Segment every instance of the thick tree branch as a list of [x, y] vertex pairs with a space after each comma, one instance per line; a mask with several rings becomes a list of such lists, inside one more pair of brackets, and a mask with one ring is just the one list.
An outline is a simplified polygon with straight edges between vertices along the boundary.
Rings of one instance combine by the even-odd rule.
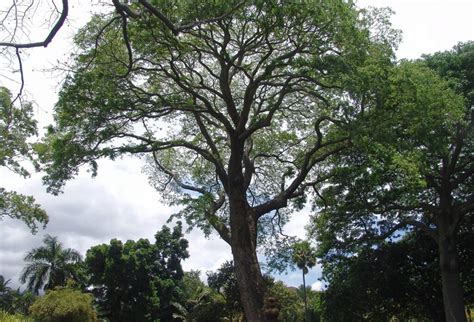
[[0, 42], [0, 47], [12, 47], [17, 49], [28, 48], [43, 47], [47, 47], [51, 42], [63, 25], [67, 18], [69, 6], [68, 5], [68, 0], [62, 0], [62, 7], [61, 14], [57, 22], [53, 26], [46, 38], [42, 41], [38, 42], [22, 43], [18, 44], [13, 42]]
[[389, 237], [394, 233], [399, 230], [407, 227], [408, 226], [412, 226], [421, 230], [438, 243], [438, 235], [436, 231], [425, 224], [419, 221], [415, 220], [406, 219], [395, 225], [381, 235], [373, 235], [367, 234], [359, 241], [362, 242], [374, 240], [383, 240]]
[[170, 170], [163, 166], [159, 161], [156, 155], [156, 152], [152, 153], [155, 164], [158, 168], [158, 169], [166, 174], [180, 187], [185, 190], [194, 191], [192, 192], [197, 192], [204, 195], [205, 194], [209, 192], [203, 187], [198, 187], [188, 184], [184, 183], [179, 177], [179, 176], [174, 173]]

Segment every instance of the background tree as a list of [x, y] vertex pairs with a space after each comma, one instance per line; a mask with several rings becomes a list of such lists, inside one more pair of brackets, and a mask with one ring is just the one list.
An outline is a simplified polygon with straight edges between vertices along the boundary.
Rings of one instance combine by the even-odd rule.
[[209, 322], [218, 322], [225, 318], [225, 302], [222, 296], [203, 283], [200, 278], [200, 271], [192, 271], [188, 272], [185, 272], [182, 280], [182, 284], [180, 287], [183, 293], [181, 303], [172, 303], [178, 309], [178, 313], [173, 314], [173, 317], [181, 319], [184, 321]]
[[[33, 118], [32, 104], [19, 100], [15, 105], [12, 101], [10, 91], [6, 88], [0, 86], [0, 166], [6, 168], [23, 177], [29, 176], [28, 171], [21, 165], [21, 161], [32, 160], [31, 149], [28, 139], [37, 134], [36, 122]], [[38, 224], [45, 226], [48, 221], [48, 217], [45, 211], [41, 209], [32, 196], [26, 196], [12, 191], [8, 191], [0, 187], [0, 219], [5, 216], [21, 220], [30, 228], [33, 233], [37, 232]]]
[[226, 312], [228, 317], [230, 321], [232, 321], [242, 314], [243, 310], [240, 298], [240, 294], [236, 276], [235, 269], [234, 265], [232, 261], [225, 261], [221, 266], [216, 272], [207, 272], [207, 282], [210, 288], [222, 295], [225, 301]]
[[27, 253], [24, 259], [27, 263], [21, 274], [20, 279], [21, 283], [27, 283], [27, 289], [32, 291], [34, 294], [38, 294], [41, 289], [52, 289], [58, 286], [65, 286], [68, 279], [79, 280], [75, 268], [75, 264], [81, 261], [81, 256], [76, 250], [69, 248], [65, 249], [59, 241], [57, 237], [46, 235], [43, 240], [44, 245], [34, 249]]
[[267, 295], [277, 299], [280, 306], [280, 310], [279, 321], [286, 322], [295, 322], [307, 320], [313, 322], [318, 322], [319, 318], [317, 313], [319, 309], [316, 306], [316, 297], [318, 297], [317, 293], [312, 291], [308, 292], [309, 303], [308, 314], [306, 314], [302, 295], [296, 287], [289, 287], [281, 281], [276, 281], [273, 285], [269, 287]]
[[[360, 64], [389, 64], [393, 53], [391, 47], [398, 35], [388, 28], [386, 12], [363, 16], [351, 3], [330, 1], [297, 3], [274, 1], [241, 2], [233, 1], [179, 1], [165, 7], [161, 1], [152, 4], [144, 1], [120, 4], [113, 13], [95, 17], [75, 38], [80, 51], [71, 68], [75, 71], [66, 79], [55, 113], [56, 125], [50, 129], [44, 145], [37, 145], [48, 172], [45, 181], [54, 192], [76, 175], [80, 165], [89, 164], [96, 173], [98, 159], [102, 157], [114, 158], [124, 154], [147, 155], [152, 182], [170, 201], [185, 206], [181, 214], [191, 226], [200, 227], [208, 234], [213, 228], [231, 247], [243, 306], [249, 320], [258, 320], [263, 302], [264, 284], [256, 254], [258, 231], [285, 221], [285, 216], [304, 203], [305, 192], [322, 179], [316, 165], [345, 147], [348, 138], [341, 133], [325, 136], [329, 124], [344, 125], [344, 111], [350, 104], [344, 101], [345, 87]], [[379, 29], [368, 30], [376, 24]]]
[[[329, 285], [323, 296], [324, 319], [342, 321], [353, 321], [365, 318], [371, 321], [379, 321], [394, 316], [402, 320], [417, 319], [435, 321], [445, 321], [441, 282], [439, 276], [439, 262], [436, 242], [422, 232], [416, 231], [405, 235], [401, 240], [394, 242], [386, 242], [373, 246], [365, 248], [355, 255], [342, 256], [333, 258], [324, 264], [324, 275]], [[467, 263], [471, 262], [472, 250], [468, 245], [472, 240], [473, 236], [463, 235], [458, 240], [461, 247], [462, 261]], [[467, 285], [473, 282], [469, 277], [472, 266], [462, 266], [461, 274], [463, 283]], [[466, 303], [471, 303], [472, 299], [466, 298]]]
[[180, 261], [189, 256], [187, 250], [188, 242], [182, 238], [181, 226], [179, 222], [172, 230], [165, 226], [155, 234], [155, 243], [151, 244], [147, 239], [140, 239], [136, 242], [130, 240], [124, 243], [115, 239], [111, 240], [110, 245], [104, 244], [92, 247], [87, 252], [85, 261], [87, 265], [91, 284], [101, 310], [108, 319], [115, 321], [147, 321], [157, 319], [164, 321], [174, 321], [173, 316], [175, 310], [172, 303], [179, 303], [181, 299], [180, 285], [183, 274]]
[[6, 280], [3, 275], [0, 275], [0, 309], [4, 311], [9, 312], [9, 309], [11, 305], [12, 300], [10, 299], [12, 298], [11, 294], [12, 290], [8, 285], [10, 283], [10, 279]]
[[[0, 277], [0, 313], [3, 312], [10, 314], [14, 314], [27, 315], [29, 307], [34, 300], [34, 295], [29, 291], [21, 292], [20, 289], [14, 290], [9, 287], [10, 280], [5, 280], [1, 274]], [[1, 321], [1, 315], [0, 318]]]
[[306, 287], [305, 276], [309, 271], [313, 267], [316, 265], [316, 253], [308, 241], [302, 241], [294, 244], [293, 249], [293, 254], [292, 258], [293, 262], [298, 268], [302, 270], [303, 284], [303, 288], [302, 290], [304, 303], [305, 313], [305, 320], [307, 321], [308, 310], [307, 305], [307, 291]]
[[[373, 239], [383, 239], [406, 227], [420, 229], [437, 243], [446, 317], [446, 321], [465, 321], [462, 286], [459, 275], [460, 263], [456, 239], [462, 224], [474, 211], [474, 192], [473, 125], [470, 107], [467, 98], [453, 93], [452, 84], [468, 84], [473, 82], [457, 82], [453, 76], [448, 83], [427, 67], [423, 61], [401, 63], [393, 69], [380, 72], [369, 71], [371, 82], [376, 82], [381, 86], [373, 86], [371, 91], [361, 87], [359, 95], [354, 98], [364, 112], [360, 117], [360, 123], [355, 122], [351, 149], [329, 161], [334, 165], [330, 184], [326, 185], [319, 203], [318, 213], [315, 217], [317, 234], [323, 253], [330, 254], [357, 252], [357, 245], [369, 244]], [[472, 47], [465, 46], [466, 51], [461, 54], [456, 50], [443, 54], [465, 62], [456, 66], [465, 66], [473, 57]], [[450, 74], [465, 77], [473, 74], [462, 69]]]

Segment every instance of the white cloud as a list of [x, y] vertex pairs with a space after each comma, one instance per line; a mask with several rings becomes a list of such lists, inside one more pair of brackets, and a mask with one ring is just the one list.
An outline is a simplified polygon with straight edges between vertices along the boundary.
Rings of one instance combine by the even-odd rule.
[[318, 280], [318, 281], [314, 282], [316, 283], [311, 284], [311, 289], [315, 291], [320, 291], [324, 289], [324, 285], [323, 282], [322, 282]]

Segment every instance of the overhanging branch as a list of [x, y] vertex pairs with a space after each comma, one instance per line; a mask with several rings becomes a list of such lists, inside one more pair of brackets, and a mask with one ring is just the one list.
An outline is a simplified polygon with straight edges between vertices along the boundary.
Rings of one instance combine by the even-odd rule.
[[69, 8], [68, 4], [68, 0], [62, 0], [62, 7], [61, 14], [57, 22], [53, 26], [46, 38], [43, 41], [26, 43], [19, 43], [19, 44], [12, 42], [0, 42], [0, 47], [12, 47], [17, 49], [28, 48], [43, 47], [47, 47], [51, 42], [63, 25], [67, 18]]

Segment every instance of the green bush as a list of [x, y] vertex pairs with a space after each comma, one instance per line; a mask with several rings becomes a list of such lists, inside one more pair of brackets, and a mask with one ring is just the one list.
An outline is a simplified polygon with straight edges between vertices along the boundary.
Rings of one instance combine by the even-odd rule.
[[85, 294], [75, 289], [61, 287], [52, 291], [48, 291], [45, 296], [38, 297], [30, 308], [31, 315], [35, 321], [42, 322], [93, 322], [97, 321], [97, 316], [96, 312], [92, 306], [93, 297], [89, 294]]
[[0, 310], [0, 322], [33, 322], [33, 320], [20, 314], [11, 314], [2, 310]]

